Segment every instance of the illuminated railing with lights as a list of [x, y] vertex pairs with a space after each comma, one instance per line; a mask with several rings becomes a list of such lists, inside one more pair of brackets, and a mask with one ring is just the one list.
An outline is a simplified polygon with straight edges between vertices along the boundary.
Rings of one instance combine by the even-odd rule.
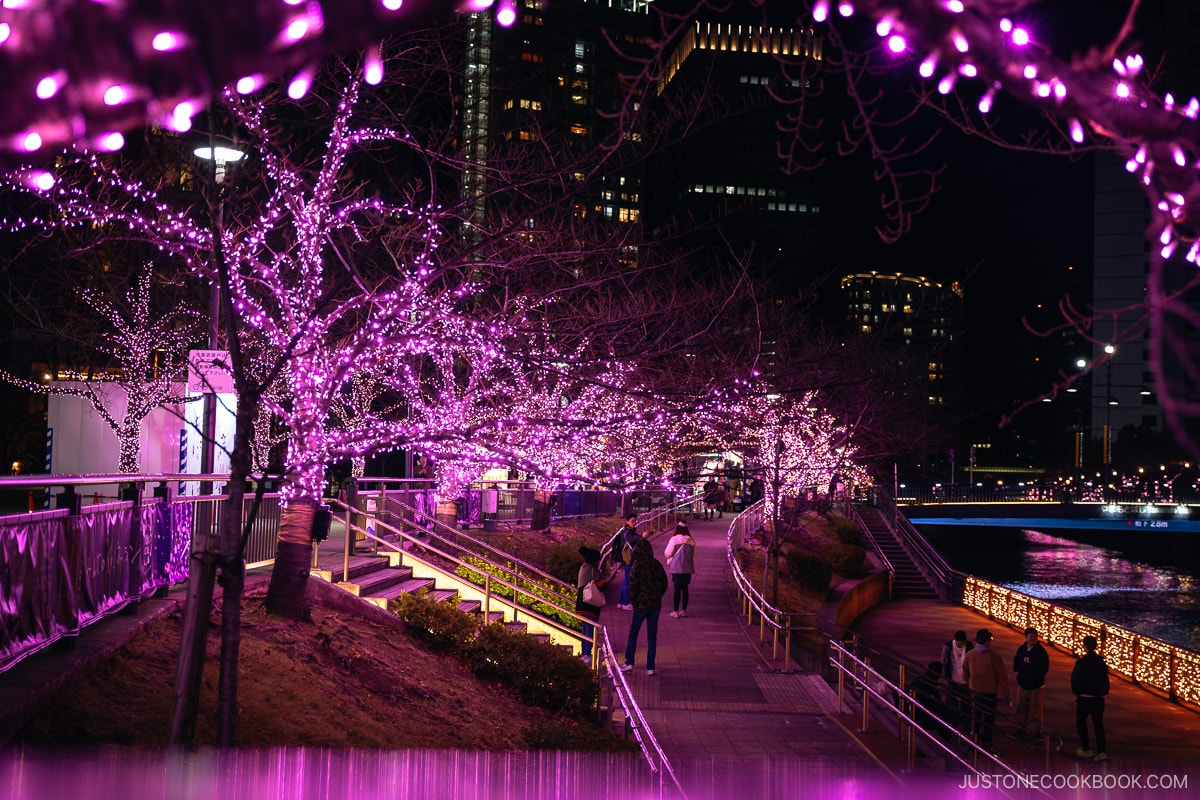
[[1030, 627], [1047, 632], [1046, 639], [1060, 649], [1077, 654], [1083, 654], [1082, 639], [1093, 635], [1099, 643], [1098, 651], [1104, 658], [1110, 670], [1144, 687], [1163, 693], [1169, 698], [1200, 710], [1200, 654], [1144, 636], [1096, 618], [972, 577], [967, 577], [963, 594], [963, 604], [1019, 630]]

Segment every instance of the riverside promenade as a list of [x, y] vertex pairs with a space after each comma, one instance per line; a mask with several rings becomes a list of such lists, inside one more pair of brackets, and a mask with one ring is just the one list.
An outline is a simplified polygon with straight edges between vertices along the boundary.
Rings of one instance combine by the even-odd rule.
[[[725, 548], [731, 514], [721, 520], [688, 522], [699, 546], [687, 617], [671, 618], [671, 589], [664, 598], [659, 627], [656, 675], [645, 674], [646, 629], [641, 630], [635, 670], [624, 675], [688, 800], [865, 797], [871, 798], [1060, 797], [1110, 799], [1129, 797], [1186, 798], [1200, 793], [1200, 716], [1115, 677], [1106, 712], [1111, 761], [1101, 764], [1075, 759], [1074, 712], [1068, 681], [1073, 656], [1052, 649], [1045, 721], [1055, 747], [1049, 750], [1015, 738], [1011, 720], [1000, 719], [995, 745], [1000, 757], [1026, 774], [1090, 780], [1119, 779], [1127, 786], [1154, 776], [1171, 776], [1177, 784], [1174, 790], [1007, 792], [964, 790], [972, 785], [961, 767], [925, 756], [910, 773], [904, 749], [894, 734], [874, 719], [865, 731], [858, 705], [850, 703], [839, 713], [836, 690], [818, 674], [782, 671], [783, 659], [771, 660], [770, 643], [759, 643], [757, 625], [749, 628], [740, 614]], [[30, 658], [0, 678], [0, 728], [10, 734], [27, 720], [46, 690], [114, 650], [149, 619], [178, 607], [183, 594], [179, 587], [166, 598], [146, 602], [132, 615], [119, 615], [85, 628], [71, 651], [51, 648]], [[1009, 661], [1021, 640], [1021, 634], [961, 606], [925, 601], [888, 601], [867, 612], [852, 626], [867, 647], [920, 665], [938, 657], [942, 642], [956, 630], [991, 629], [998, 652]], [[631, 613], [616, 609], [619, 582], [611, 583], [601, 621], [619, 658], [624, 651]], [[333, 535], [318, 548], [321, 567], [338, 568], [344, 556], [340, 525], [335, 521]], [[270, 567], [249, 572], [248, 587], [263, 583]], [[660, 559], [669, 536], [661, 533], [651, 541]]]

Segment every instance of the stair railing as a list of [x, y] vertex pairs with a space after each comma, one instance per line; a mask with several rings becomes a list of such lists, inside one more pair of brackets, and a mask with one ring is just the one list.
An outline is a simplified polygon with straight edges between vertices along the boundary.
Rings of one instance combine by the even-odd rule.
[[875, 538], [869, 527], [862, 518], [857, 509], [851, 509], [851, 517], [871, 547], [876, 556], [891, 577], [893, 584], [896, 576], [896, 569], [884, 552], [879, 543]]
[[962, 574], [953, 569], [937, 550], [920, 534], [903, 513], [899, 511], [894, 501], [883, 488], [876, 486], [872, 494], [872, 503], [881, 513], [885, 522], [896, 535], [898, 540], [906, 552], [926, 577], [932, 580], [943, 599], [950, 599], [950, 595], [957, 592], [962, 582]]
[[618, 668], [619, 660], [605, 628], [600, 638], [604, 654], [603, 663], [609, 675], [614, 693], [624, 712], [628, 732], [632, 734], [653, 774], [659, 782], [660, 796], [668, 778], [674, 786], [680, 798], [687, 800], [687, 796], [682, 787], [667, 756], [658, 742], [638, 705], [624, 673]]
[[[413, 577], [444, 579], [466, 599], [478, 599], [481, 603], [485, 620], [490, 618], [494, 606], [505, 615], [505, 621], [524, 622], [533, 630], [550, 634], [552, 642], [570, 644], [573, 649], [584, 640], [581, 632], [531, 607], [534, 603], [546, 605], [555, 613], [580, 622], [580, 629], [584, 620], [574, 612], [574, 594], [560, 603], [520, 585], [531, 581], [514, 580], [491, 573], [480, 565], [467, 562], [457, 554], [384, 521], [356, 509], [339, 500], [329, 499], [329, 503], [338, 509], [339, 515], [344, 515], [346, 538], [343, 560], [343, 581], [348, 582], [350, 557], [359, 535], [377, 552], [382, 551], [397, 566], [407, 566], [413, 569]], [[448, 569], [403, 547], [405, 543], [446, 561], [456, 566]], [[483, 587], [453, 572], [457, 566], [482, 574]], [[507, 567], [482, 560], [497, 572], [513, 577], [513, 573]], [[375, 531], [356, 523], [355, 517], [374, 522]], [[498, 596], [497, 591], [512, 592], [512, 600]], [[383, 537], [377, 531], [386, 531], [394, 540]], [[520, 602], [523, 596], [529, 600], [528, 606]]]
[[[678, 517], [681, 510], [701, 501], [704, 495], [703, 491], [698, 491], [669, 505], [638, 515], [636, 522], [637, 531], [644, 534], [648, 531], [653, 529], [661, 520], [671, 517]], [[600, 563], [603, 572], [607, 574], [614, 564], [612, 560], [612, 548], [614, 532], [602, 546]]]

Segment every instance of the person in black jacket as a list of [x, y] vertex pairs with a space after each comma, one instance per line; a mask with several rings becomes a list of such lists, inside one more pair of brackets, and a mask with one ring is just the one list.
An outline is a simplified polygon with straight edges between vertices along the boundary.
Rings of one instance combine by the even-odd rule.
[[1093, 754], [1090, 745], [1086, 720], [1091, 717], [1095, 732], [1097, 749], [1095, 755], [1095, 761], [1104, 761], [1108, 759], [1103, 718], [1105, 703], [1104, 697], [1108, 694], [1110, 686], [1107, 666], [1101, 656], [1096, 653], [1097, 641], [1094, 636], [1084, 636], [1083, 643], [1085, 654], [1076, 662], [1071, 675], [1071, 688], [1076, 697], [1076, 722], [1081, 745], [1075, 753], [1082, 758], [1090, 758]]
[[666, 570], [654, 555], [650, 542], [643, 538], [637, 543], [632, 555], [632, 568], [630, 582], [630, 591], [633, 613], [625, 653], [625, 660], [621, 670], [627, 672], [634, 668], [637, 640], [642, 623], [646, 622], [648, 635], [646, 663], [647, 675], [654, 675], [658, 621], [663, 597], [667, 591], [668, 583]]
[[1046, 650], [1038, 640], [1038, 632], [1034, 627], [1030, 627], [1025, 630], [1025, 643], [1020, 646], [1014, 655], [1013, 664], [1017, 686], [1017, 698], [1015, 714], [1019, 737], [1028, 733], [1038, 736], [1043, 732], [1043, 694], [1046, 675], [1049, 669], [1049, 658]]

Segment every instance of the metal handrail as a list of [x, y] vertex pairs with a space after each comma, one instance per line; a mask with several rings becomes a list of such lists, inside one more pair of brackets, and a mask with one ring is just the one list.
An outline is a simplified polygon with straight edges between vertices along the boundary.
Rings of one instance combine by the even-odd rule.
[[[678, 511], [684, 507], [689, 506], [703, 498], [702, 490], [674, 503], [649, 512], [638, 515], [635, 524], [639, 532], [649, 529], [652, 524], [663, 517], [677, 515]], [[600, 564], [604, 565], [607, 561], [611, 565], [612, 547], [616, 533], [601, 546], [601, 553]]]
[[904, 514], [900, 512], [895, 502], [883, 488], [877, 486], [874, 490], [873, 505], [882, 512], [885, 520], [896, 532], [906, 550], [918, 565], [928, 570], [941, 586], [952, 587], [955, 576], [962, 575], [954, 570], [944, 558], [913, 526]]
[[660, 790], [664, 783], [664, 775], [670, 778], [681, 798], [686, 800], [687, 796], [666, 755], [653, 733], [634, 697], [623, 672], [618, 667], [619, 663], [617, 653], [613, 647], [606, 628], [603, 628], [602, 644], [604, 651], [603, 662], [609, 674], [615, 694], [626, 714], [626, 719], [638, 745], [651, 770], [659, 780]]
[[[467, 533], [449, 526], [427, 513], [401, 502], [394, 502], [399, 508], [414, 515], [415, 519], [429, 525], [428, 527], [414, 525], [413, 521], [401, 518], [402, 523], [416, 526], [425, 533], [451, 545], [458, 546], [460, 540], [465, 540], [489, 554], [503, 558], [512, 565], [529, 572], [529, 576], [518, 570], [504, 568], [514, 575], [526, 580], [538, 580], [548, 582], [565, 597], [573, 597], [577, 589], [569, 584], [537, 567], [529, 564], [502, 550], [488, 543], [473, 537]], [[454, 537], [453, 542], [439, 531], [446, 531]], [[500, 567], [499, 563], [483, 557], [495, 566]], [[469, 552], [469, 548], [461, 548]]]
[[[912, 697], [904, 687], [888, 679], [849, 649], [837, 641], [830, 641], [829, 663], [838, 675], [838, 690], [839, 708], [843, 702], [845, 679], [849, 677], [854, 686], [862, 691], [863, 728], [867, 728], [872, 698], [896, 714], [910, 732], [909, 736], [922, 735], [925, 742], [972, 774], [985, 774], [978, 766], [980, 757], [987, 763], [987, 774], [1003, 773], [1014, 777], [1019, 786], [1023, 774], [1009, 765], [937, 715], [936, 710], [928, 708]], [[936, 732], [931, 732], [914, 719], [918, 710], [935, 720], [942, 734], [959, 746], [958, 750], [944, 742]], [[907, 758], [910, 771], [915, 766], [916, 738], [908, 738]], [[959, 753], [963, 750], [971, 754], [970, 761]], [[901, 684], [905, 680], [901, 669]], [[903, 727], [900, 736], [906, 738]], [[902, 698], [899, 705], [893, 701]]]
[[893, 579], [896, 575], [895, 567], [891, 563], [875, 538], [863, 521], [857, 510], [851, 508], [851, 517], [867, 540], [876, 556]]
[[[542, 603], [579, 621], [582, 628], [582, 622], [596, 623], [578, 616], [574, 609], [559, 605], [516, 584], [482, 570], [476, 565], [469, 564], [454, 555], [425, 542], [418, 542], [416, 538], [381, 520], [371, 517], [380, 527], [395, 533], [399, 537], [453, 563], [484, 574], [484, 619], [490, 614], [492, 601], [510, 609], [514, 615], [512, 621], [518, 621], [519, 614], [523, 614], [579, 642], [583, 641], [582, 633], [519, 603], [519, 596], [526, 595], [534, 601]], [[343, 577], [349, 577], [349, 554], [352, 549], [356, 534], [360, 533], [375, 544], [399, 555], [400, 562], [410, 559], [439, 574], [445, 576], [447, 580], [460, 585], [470, 585], [477, 591], [480, 587], [432, 562], [404, 549], [399, 543], [387, 540], [353, 523], [350, 517], [354, 514], [370, 517], [338, 500], [330, 498], [329, 502], [342, 507], [346, 514], [346, 554], [344, 558]], [[494, 596], [493, 583], [512, 590], [514, 594], [512, 602]]]

